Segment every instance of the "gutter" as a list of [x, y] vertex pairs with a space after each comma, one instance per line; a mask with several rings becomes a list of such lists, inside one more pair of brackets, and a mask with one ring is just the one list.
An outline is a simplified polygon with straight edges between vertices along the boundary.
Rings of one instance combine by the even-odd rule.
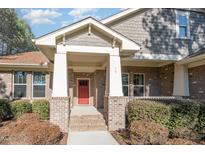
[[176, 63], [178, 64], [187, 64], [192, 62], [199, 61], [205, 59], [205, 54], [201, 54], [203, 55], [194, 56], [196, 57], [186, 58], [181, 60]]
[[41, 67], [48, 68], [48, 63], [40, 64], [32, 64], [18, 63], [0, 63], [0, 66], [14, 67], [16, 66], [17, 67], [21, 66], [26, 67]]

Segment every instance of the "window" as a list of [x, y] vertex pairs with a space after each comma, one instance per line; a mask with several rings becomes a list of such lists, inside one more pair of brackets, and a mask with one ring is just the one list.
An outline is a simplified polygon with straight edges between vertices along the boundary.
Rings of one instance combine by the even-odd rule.
[[14, 98], [25, 97], [26, 97], [27, 81], [26, 76], [27, 76], [26, 72], [25, 72], [17, 71], [19, 72], [14, 72]]
[[45, 89], [46, 83], [45, 78], [45, 74], [40, 72], [34, 72], [33, 75], [33, 97], [45, 97]]
[[188, 17], [189, 17], [187, 13], [185, 12], [177, 11], [177, 15], [176, 13], [177, 19], [177, 37], [180, 38], [189, 38], [189, 26]]
[[144, 74], [134, 74], [133, 78], [134, 92], [134, 96], [144, 96]]
[[127, 73], [123, 73], [122, 76], [122, 82], [123, 90], [123, 94], [124, 96], [128, 96], [129, 94], [129, 74]]

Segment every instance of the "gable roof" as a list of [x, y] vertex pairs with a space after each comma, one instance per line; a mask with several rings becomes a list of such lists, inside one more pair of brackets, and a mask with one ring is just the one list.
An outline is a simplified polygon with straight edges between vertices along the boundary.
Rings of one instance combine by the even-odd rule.
[[191, 58], [205, 54], [205, 47], [201, 48], [197, 50], [191, 54], [184, 58], [186, 59]]
[[48, 63], [49, 62], [47, 58], [40, 52], [36, 51], [32, 51], [30, 52], [18, 53], [14, 55], [9, 55], [1, 56], [0, 59], [0, 65], [44, 65]]
[[90, 25], [95, 27], [99, 29], [103, 32], [103, 34], [111, 36], [118, 39], [122, 42], [122, 50], [140, 50], [140, 46], [135, 42], [129, 39], [123, 35], [115, 31], [98, 21], [91, 17], [89, 17], [82, 20], [65, 27], [52, 32], [47, 34], [40, 37], [35, 40], [36, 45], [40, 45], [55, 46], [56, 44], [56, 38], [62, 36], [67, 33], [72, 31], [77, 30], [85, 26]]
[[[137, 12], [144, 10], [146, 10], [146, 8], [130, 8], [125, 10], [124, 10], [120, 12], [110, 16], [106, 18], [101, 20], [102, 23], [104, 24], [108, 24], [122, 18], [131, 14]], [[197, 8], [192, 8], [194, 9], [188, 8], [184, 8], [184, 10], [195, 11], [205, 13], [205, 9]], [[181, 8], [175, 8], [178, 9], [183, 9]]]
[[131, 9], [127, 9], [120, 12], [111, 16], [101, 20], [102, 23], [105, 24], [109, 24], [109, 23], [119, 19], [123, 17], [127, 16], [135, 12], [143, 10], [145, 8], [129, 8]]

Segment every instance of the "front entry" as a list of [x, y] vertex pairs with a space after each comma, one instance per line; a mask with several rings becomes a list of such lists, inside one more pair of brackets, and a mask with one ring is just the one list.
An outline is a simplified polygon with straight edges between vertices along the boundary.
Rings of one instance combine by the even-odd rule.
[[84, 79], [80, 79], [79, 81], [78, 79], [78, 104], [89, 104], [89, 80]]

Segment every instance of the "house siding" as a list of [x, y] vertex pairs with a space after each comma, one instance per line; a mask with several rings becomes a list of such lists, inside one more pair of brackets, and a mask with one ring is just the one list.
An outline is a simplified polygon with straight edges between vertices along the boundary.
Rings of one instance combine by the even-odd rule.
[[189, 77], [189, 83], [190, 97], [196, 99], [205, 99], [205, 65], [200, 66], [191, 68], [188, 69]]
[[93, 28], [91, 29], [91, 33], [92, 34], [88, 35], [88, 28], [84, 28], [86, 29], [83, 29], [73, 33], [66, 36], [66, 44], [71, 45], [89, 46], [108, 47], [112, 47], [112, 39], [111, 39], [99, 32]]
[[197, 49], [202, 47], [205, 43], [205, 13], [190, 11], [190, 33], [191, 39], [176, 39], [176, 18], [175, 9], [154, 9], [148, 9], [144, 11], [134, 13], [128, 16], [113, 22], [113, 23], [108, 24], [109, 27], [122, 34], [126, 36], [130, 39], [141, 45], [142, 50], [141, 48], [140, 52], [144, 53], [165, 54], [180, 54], [185, 56], [189, 53], [193, 52]]

